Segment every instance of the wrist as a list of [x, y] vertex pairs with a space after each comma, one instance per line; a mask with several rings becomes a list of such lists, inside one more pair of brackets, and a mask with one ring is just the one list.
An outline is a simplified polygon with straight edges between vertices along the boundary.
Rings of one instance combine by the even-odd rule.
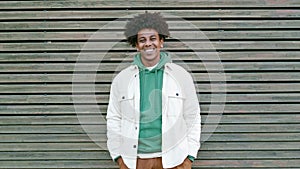
[[188, 155], [187, 158], [192, 162], [194, 162], [195, 159], [196, 158], [190, 155]]

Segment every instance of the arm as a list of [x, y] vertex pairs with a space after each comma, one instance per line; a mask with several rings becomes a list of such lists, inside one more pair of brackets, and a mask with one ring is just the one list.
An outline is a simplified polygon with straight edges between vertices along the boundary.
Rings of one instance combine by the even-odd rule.
[[189, 75], [184, 77], [186, 77], [186, 79], [184, 82], [184, 88], [183, 88], [186, 95], [186, 99], [184, 102], [184, 111], [183, 109], [184, 114], [184, 118], [188, 129], [187, 134], [188, 141], [189, 155], [193, 157], [197, 157], [197, 154], [200, 147], [200, 142], [201, 124], [201, 120], [199, 102], [197, 96], [197, 95], [193, 81], [191, 75]]
[[107, 143], [108, 149], [113, 160], [120, 156], [121, 136], [121, 117], [120, 106], [118, 102], [118, 91], [117, 84], [113, 81], [112, 85], [111, 86], [110, 94], [109, 103], [107, 111], [107, 117], [106, 115], [107, 121]]

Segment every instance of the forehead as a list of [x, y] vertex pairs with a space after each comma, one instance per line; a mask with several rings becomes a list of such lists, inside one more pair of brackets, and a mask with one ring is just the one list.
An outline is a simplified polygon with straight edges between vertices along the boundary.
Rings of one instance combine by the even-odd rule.
[[158, 36], [158, 32], [154, 29], [144, 28], [146, 29], [142, 29], [138, 32], [137, 36], [138, 34], [138, 37], [147, 37], [151, 36], [155, 35], [153, 36]]

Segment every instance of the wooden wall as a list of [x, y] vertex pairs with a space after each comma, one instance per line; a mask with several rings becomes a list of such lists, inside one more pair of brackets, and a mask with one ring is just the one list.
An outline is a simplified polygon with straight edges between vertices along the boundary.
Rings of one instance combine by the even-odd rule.
[[[159, 11], [182, 18], [197, 26], [210, 39], [223, 64], [227, 87], [225, 107], [224, 111], [211, 113], [222, 113], [222, 118], [212, 136], [203, 143], [193, 167], [202, 169], [223, 168], [229, 169], [236, 168], [299, 168], [300, 164], [300, 8], [300, 0], [174, 0], [157, 0], [151, 1], [131, 0], [127, 1], [105, 0], [21, 0], [19, 1], [0, 1], [0, 168], [117, 168], [116, 164], [112, 162], [107, 151], [97, 145], [105, 143], [105, 121], [93, 121], [83, 124], [89, 126], [97, 125], [100, 129], [94, 133], [99, 139], [96, 144], [86, 133], [76, 115], [86, 116], [85, 112], [75, 111], [72, 94], [82, 99], [82, 106], [93, 105], [88, 98], [94, 94], [98, 105], [104, 117], [107, 105], [111, 80], [118, 66], [129, 53], [134, 52], [123, 40], [123, 27], [116, 27], [106, 30], [119, 36], [112, 39], [108, 36], [97, 39], [97, 43], [108, 44], [115, 40], [121, 41], [102, 59], [100, 70], [96, 72], [95, 83], [96, 93], [89, 90], [90, 81], [74, 81], [73, 76], [77, 59], [81, 50], [92, 34], [106, 24], [119, 18], [138, 13]], [[166, 48], [175, 53], [189, 66], [197, 84], [201, 106], [203, 123], [209, 114], [209, 105], [216, 106], [223, 103], [211, 102], [211, 94], [225, 95], [224, 91], [211, 91], [211, 84], [225, 85], [217, 80], [210, 81], [203, 63], [214, 64], [219, 62], [209, 57], [211, 52], [204, 49], [196, 49], [204, 56], [201, 61], [195, 59], [195, 55], [178, 41], [171, 38], [166, 43]], [[92, 65], [99, 62], [99, 55], [108, 49], [99, 44], [99, 49], [86, 51], [90, 56], [87, 60], [82, 60], [81, 64]], [[173, 33], [192, 32], [172, 18], [168, 18]], [[201, 39], [187, 37], [186, 41], [201, 43]], [[85, 70], [78, 73], [88, 76], [95, 73]], [[72, 84], [77, 86], [77, 93], [72, 93]], [[97, 112], [89, 112], [89, 117], [98, 116]], [[211, 76], [218, 74], [217, 70], [211, 70]]]

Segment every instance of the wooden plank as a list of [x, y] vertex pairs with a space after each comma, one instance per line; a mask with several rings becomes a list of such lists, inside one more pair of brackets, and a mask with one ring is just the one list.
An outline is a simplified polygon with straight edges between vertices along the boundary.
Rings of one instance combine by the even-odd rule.
[[245, 168], [258, 168], [262, 167], [269, 168], [276, 168], [280, 167], [287, 168], [294, 168], [299, 166], [300, 164], [300, 160], [297, 159], [293, 160], [201, 160], [197, 160], [192, 164], [200, 168]]
[[[9, 161], [13, 159], [18, 160], [29, 160], [33, 158], [35, 160], [70, 160], [74, 159], [83, 160], [94, 160], [99, 159], [108, 160], [112, 159], [107, 151], [92, 151], [70, 152], [67, 151], [63, 152], [1, 152], [0, 157], [1, 162], [5, 160]], [[248, 159], [246, 160], [273, 159], [273, 160], [280, 159], [295, 159], [299, 158], [300, 151], [241, 151], [207, 151], [203, 150], [198, 152], [198, 159], [214, 160], [215, 159], [222, 160], [220, 159], [231, 160], [237, 159], [242, 160]]]
[[[298, 50], [300, 45], [300, 41], [287, 41], [289, 42], [283, 41], [224, 41], [216, 42], [212, 41], [208, 42], [207, 41], [203, 42], [195, 42], [188, 44], [194, 46], [186, 46], [182, 43], [188, 43], [188, 41], [183, 41], [179, 42], [169, 42], [165, 43], [164, 50], [187, 50], [192, 47], [195, 51], [202, 51], [213, 50], [211, 51], [220, 50], [233, 50], [237, 51], [250, 50], [275, 50], [279, 49], [290, 50]], [[83, 50], [88, 51], [106, 51], [111, 49], [111, 51], [118, 50], [134, 50], [125, 42], [120, 42], [116, 44], [115, 42], [93, 42], [88, 44], [90, 45], [85, 47], [87, 48], [83, 48], [86, 43], [82, 42], [68, 42], [70, 43], [62, 42], [53, 42], [49, 41], [44, 43], [2, 43], [0, 47], [3, 52], [13, 52], [11, 51], [19, 52], [24, 51], [28, 52], [39, 51], [49, 52], [58, 51], [79, 51]]]
[[[1, 126], [0, 134], [36, 134], [58, 134], [62, 135], [71, 134], [86, 134], [86, 131], [81, 127], [84, 127], [84, 125], [78, 125], [80, 124], [74, 125], [46, 125], [42, 124], [40, 125], [15, 125]], [[90, 130], [88, 134], [105, 134], [106, 130], [106, 126], [102, 125], [95, 125], [91, 127], [94, 127], [100, 130], [96, 132], [92, 132]], [[90, 127], [92, 125], [90, 125], [86, 127]]]
[[266, 150], [262, 151], [207, 151], [201, 150], [203, 151], [199, 151], [198, 155], [198, 159], [217, 160], [215, 159], [222, 160], [239, 160], [237, 159], [246, 160], [258, 160], [271, 159], [275, 160], [282, 159], [298, 159], [300, 155], [300, 152], [298, 151], [270, 151]]
[[[259, 167], [272, 168], [276, 168], [280, 167], [281, 169], [294, 168], [298, 167], [300, 165], [298, 160], [243, 160], [196, 160], [193, 164], [193, 166], [198, 166], [196, 167], [200, 169], [215, 168], [222, 168], [226, 167], [233, 168], [240, 168], [244, 167], [253, 168]], [[15, 168], [24, 167], [24, 165], [29, 166], [33, 168], [83, 168], [89, 169], [96, 168], [117, 169], [118, 165], [110, 160], [90, 160], [86, 161], [70, 160], [65, 160], [63, 161], [5, 161], [5, 165], [0, 167], [7, 168]]]
[[[30, 115], [24, 116], [2, 116], [0, 123], [2, 126], [7, 125], [75, 125], [79, 124], [84, 125], [106, 125], [106, 120], [103, 114], [96, 115], [92, 113], [84, 115], [71, 115], [49, 116], [28, 116]], [[212, 118], [217, 117], [221, 117], [219, 124], [299, 124], [300, 119], [300, 115], [296, 114], [280, 114], [272, 115], [274, 114], [246, 115], [229, 115], [223, 114], [225, 115], [209, 115], [211, 119]], [[205, 120], [205, 124], [214, 124], [217, 122], [213, 121]], [[208, 115], [202, 115], [201, 114], [202, 119], [207, 119]], [[201, 122], [204, 124], [204, 121]]]
[[[102, 104], [107, 104], [108, 102], [109, 94], [77, 94], [76, 95], [68, 94], [60, 95], [62, 94], [52, 94], [50, 95], [41, 93], [41, 94], [30, 95], [26, 94], [18, 95], [0, 95], [0, 97], [2, 104], [30, 104], [34, 103], [43, 104], [69, 104], [81, 102], [79, 103], [83, 104], [91, 104], [95, 103]], [[300, 95], [299, 93], [285, 93], [261, 94], [259, 93], [255, 94], [249, 93], [251, 94], [238, 94], [240, 93], [232, 94], [225, 94], [226, 91], [225, 88], [222, 94], [201, 94], [203, 93], [197, 94], [201, 104], [205, 103], [208, 104], [210, 103], [215, 104], [220, 102], [220, 99], [215, 100], [211, 100], [211, 97], [222, 98], [227, 99], [223, 101], [227, 104], [234, 104], [242, 102], [245, 103], [271, 103], [269, 102], [278, 103], [299, 103], [300, 101], [299, 99]]]
[[257, 0], [254, 2], [250, 0], [245, 0], [242, 2], [238, 2], [234, 0], [220, 0], [212, 2], [208, 0], [197, 1], [193, 1], [193, 3], [187, 0], [177, 0], [173, 1], [169, 0], [163, 1], [156, 1], [153, 3], [147, 1], [133, 0], [128, 1], [128, 3], [124, 3], [123, 1], [119, 1], [103, 0], [99, 1], [93, 0], [88, 0], [84, 2], [75, 0], [69, 0], [65, 1], [49, 1], [45, 2], [41, 1], [14, 1], [4, 2], [0, 3], [1, 8], [4, 9], [52, 9], [69, 8], [67, 9], [76, 8], [122, 8], [143, 7], [167, 7], [171, 8], [176, 7], [195, 7], [195, 6], [203, 8], [208, 7], [212, 8], [216, 7], [220, 8], [233, 7], [246, 7], [250, 8], [269, 7], [300, 7], [299, 1], [295, 0], [284, 1], [262, 0]]
[[[0, 151], [40, 151], [38, 152], [47, 151], [79, 151], [77, 150], [86, 151], [95, 151], [104, 149], [94, 143], [0, 143]], [[256, 150], [295, 150], [299, 149], [300, 142], [272, 142], [272, 145], [268, 142], [230, 142], [226, 143], [222, 142], [204, 142], [200, 150], [210, 150], [210, 151], [214, 150], [218, 151], [223, 150], [242, 150], [247, 151]]]
[[[238, 9], [232, 10], [226, 9], [214, 10], [204, 10], [206, 9], [198, 10], [187, 10], [177, 9], [175, 10], [146, 10], [149, 12], [161, 12], [164, 17], [168, 20], [170, 18], [182, 18], [186, 19], [191, 18], [203, 19], [212, 18], [258, 18], [265, 18], [263, 19], [272, 18], [285, 18], [298, 18], [300, 14], [300, 10], [290, 9], [262, 9], [258, 10], [256, 9], [247, 11]], [[21, 17], [22, 20], [43, 19], [77, 19], [81, 20], [86, 19], [99, 19], [103, 18], [107, 19], [110, 18], [114, 19], [119, 18], [130, 18], [134, 15], [145, 13], [144, 10], [74, 10], [56, 11], [43, 10], [39, 11], [13, 11], [15, 12], [7, 11], [0, 11], [0, 21], [11, 20], [20, 20]]]
[[5, 160], [9, 161], [13, 159], [18, 161], [21, 160], [23, 161], [32, 159], [37, 160], [70, 160], [74, 159], [83, 160], [95, 160], [100, 159], [107, 160], [111, 160], [111, 158], [108, 152], [106, 151], [81, 151], [70, 152], [67, 151], [63, 152], [1, 152], [0, 157], [1, 162]]
[[[103, 142], [107, 141], [106, 134], [70, 134], [66, 133], [64, 134], [8, 134], [1, 134], [1, 138], [0, 143], [37, 143], [35, 142], [46, 143], [50, 142], [53, 143], [59, 143], [72, 142], [76, 143], [87, 142], [94, 142], [90, 137], [98, 137], [97, 141]], [[202, 134], [202, 137], [206, 137], [210, 138], [205, 142], [230, 142], [253, 141], [267, 142], [276, 141], [300, 141], [300, 133], [227, 133], [225, 134], [215, 134], [211, 135], [207, 134]], [[0, 161], [2, 159], [0, 154]]]
[[[90, 89], [91, 85], [81, 84], [50, 84], [46, 85], [38, 84], [31, 84], [23, 85], [19, 84], [1, 85], [0, 83], [0, 94], [36, 94], [40, 93], [45, 94], [55, 94], [86, 93], [90, 93], [91, 91]], [[226, 92], [231, 93], [237, 93], [241, 92], [246, 93], [259, 93], [263, 92], [267, 93], [278, 92], [284, 93], [285, 92], [300, 92], [300, 83], [269, 83], [257, 84], [245, 83], [235, 84], [228, 83], [226, 86]], [[110, 89], [111, 84], [96, 84], [92, 86], [95, 87], [95, 91], [99, 93], [108, 93]], [[211, 91], [211, 84], [196, 84], [197, 92], [204, 93]], [[217, 92], [224, 92], [224, 84], [215, 84], [216, 89], [212, 91]], [[76, 88], [76, 91], [73, 91], [73, 87]]]
[[[29, 63], [7, 64], [0, 64], [0, 73], [27, 72], [38, 73], [42, 73], [46, 72], [50, 73], [61, 72], [59, 73], [70, 72], [79, 72], [84, 73], [82, 72], [88, 73], [96, 70], [100, 73], [113, 72], [124, 69], [132, 64], [130, 62], [116, 63], [96, 63], [91, 63]], [[254, 71], [252, 72], [259, 71], [289, 71], [300, 70], [300, 62], [286, 62], [282, 61], [278, 62], [243, 62], [207, 62], [199, 60], [200, 61], [195, 61], [191, 63], [189, 62], [183, 63], [185, 62], [179, 62], [173, 61], [187, 70], [192, 71], [213, 71], [211, 72], [220, 71]]]
[[[291, 28], [295, 29], [299, 28], [300, 20], [238, 20], [234, 20], [191, 20], [189, 25], [181, 21], [180, 22], [176, 21], [167, 21], [171, 29], [191, 29], [191, 25], [201, 30], [204, 29], [214, 29], [218, 30], [229, 29], [239, 30], [244, 29], [266, 29], [270, 30], [279, 29], [287, 29]], [[55, 30], [59, 31], [64, 30], [80, 30], [82, 29], [87, 30], [96, 31], [104, 27], [107, 28], [107, 24], [111, 23], [111, 21], [83, 21], [77, 20], [79, 21], [39, 21], [31, 22], [33, 21], [21, 22], [1, 22], [0, 26], [0, 30], [14, 31], [19, 30], [45, 31], [50, 30]], [[119, 26], [110, 27], [111, 30], [115, 30], [124, 29], [125, 21], [121, 21], [116, 24]]]
[[[80, 115], [84, 115], [88, 113], [93, 113], [97, 114], [101, 113], [104, 117], [107, 109], [107, 105], [98, 105], [97, 109], [91, 105], [76, 105], [80, 111], [75, 111], [74, 105], [61, 104], [51, 105], [44, 104], [36, 105], [29, 104], [21, 105], [14, 105], [16, 104], [6, 105], [2, 104], [0, 108], [0, 114], [3, 115], [76, 115], [76, 114]], [[271, 114], [295, 113], [299, 113], [300, 105], [296, 103], [292, 104], [281, 103], [267, 104], [244, 104], [240, 103], [238, 104], [227, 104], [224, 109], [223, 114], [268, 114], [273, 113]], [[211, 114], [215, 113], [220, 114], [218, 107], [220, 107], [220, 104], [200, 104], [201, 112], [203, 115], [207, 114]]]
[[[1, 152], [0, 157], [1, 161], [5, 160], [9, 161], [13, 159], [18, 160], [29, 160], [33, 158], [35, 160], [70, 160], [74, 159], [83, 160], [94, 160], [99, 159], [108, 160], [112, 159], [107, 151], [91, 151], [83, 152], [85, 151], [77, 152], [70, 152], [67, 151], [63, 152]], [[277, 159], [295, 159], [299, 158], [299, 151], [246, 151], [248, 152], [242, 151], [207, 151], [203, 150], [198, 152], [198, 159], [204, 159], [208, 160], [219, 159], [224, 159], [228, 160], [233, 159], [245, 160], [245, 159], [249, 160], [270, 159], [276, 160]]]
[[205, 142], [202, 144], [202, 148], [200, 149], [201, 152], [201, 149], [204, 150], [244, 150], [252, 151], [250, 150], [295, 150], [299, 149], [300, 145], [299, 142], [271, 142], [273, 143], [265, 142], [220, 142]]
[[[108, 159], [108, 161], [104, 160], [93, 160], [83, 161], [69, 160], [64, 161], [5, 161], [4, 168], [15, 168], [24, 167], [24, 165], [29, 166], [35, 168], [86, 168], [88, 169], [97, 168], [118, 169], [117, 164]], [[196, 160], [193, 164], [193, 166], [197, 166], [197, 168], [222, 168], [227, 167], [236, 168], [236, 167], [240, 168], [244, 166], [249, 168], [256, 167], [264, 167], [268, 168], [279, 167], [284, 167], [281, 169], [285, 169], [288, 167], [294, 168], [300, 165], [298, 160], [277, 160], [279, 161], [273, 160], [237, 160], [239, 161], [233, 160]]]
[[[300, 39], [300, 31], [282, 31], [278, 30], [276, 31], [201, 31], [206, 37], [201, 39], [220, 40], [233, 40], [231, 39], [248, 40], [260, 39], [269, 40], [276, 40]], [[3, 41], [8, 41], [29, 40], [31, 41], [36, 40], [50, 41], [61, 40], [65, 41], [76, 40], [82, 40], [87, 41], [96, 31], [88, 32], [83, 32], [77, 31], [75, 32], [3, 32], [5, 33], [0, 32], [0, 39]], [[103, 34], [103, 36], [98, 36], [97, 40], [109, 40], [120, 41], [125, 39], [123, 32], [117, 31], [101, 31], [101, 35]], [[178, 37], [177, 34], [181, 35], [182, 33], [188, 31], [187, 30], [183, 31], [170, 31], [171, 36]], [[195, 37], [188, 34], [184, 39], [194, 39]], [[170, 38], [171, 41], [175, 39]]]
[[[33, 125], [2, 125], [1, 127], [0, 134], [65, 134], [92, 134], [94, 135], [99, 134], [106, 135], [106, 125], [86, 125], [82, 124], [70, 125], [59, 124], [54, 125], [37, 124]], [[281, 133], [290, 133], [292, 134], [299, 133], [300, 129], [300, 124], [293, 123], [289, 124], [212, 124], [206, 123], [206, 119], [201, 120], [205, 123], [206, 129], [201, 131], [203, 136], [210, 134], [212, 135], [215, 134], [258, 134], [265, 133], [269, 134], [272, 133], [276, 134]], [[206, 130], [210, 127], [214, 127], [213, 128], [217, 127], [215, 131], [210, 130]], [[298, 137], [297, 140], [298, 142]]]
[[[68, 52], [68, 54], [64, 53], [49, 53], [45, 52], [37, 53], [15, 53], [13, 52], [9, 53], [0, 53], [0, 63], [15, 62], [13, 63], [24, 62], [64, 62], [62, 61], [71, 62], [75, 62], [82, 56], [85, 58], [79, 60], [86, 61], [98, 61], [96, 62], [105, 61], [132, 61], [134, 57], [130, 57], [135, 53], [119, 52], [110, 52], [106, 53], [100, 52], [82, 53], [76, 52]], [[239, 51], [235, 52], [228, 52], [224, 51], [224, 52], [188, 52], [172, 52], [172, 54], [178, 56], [178, 58], [171, 57], [174, 60], [181, 60], [185, 61], [187, 60], [191, 60], [212, 61], [280, 61], [284, 60], [289, 61], [298, 61], [300, 58], [300, 51], [257, 51], [243, 52]], [[106, 55], [100, 61], [99, 55]], [[199, 56], [196, 55], [199, 54]]]
[[18, 168], [22, 169], [27, 168], [33, 168], [37, 169], [48, 168], [52, 169], [51, 168], [55, 169], [60, 168], [78, 168], [93, 169], [100, 168], [113, 169], [117, 169], [117, 164], [111, 160], [99, 160], [101, 159], [93, 160], [82, 160], [82, 161], [74, 159], [75, 160], [65, 160], [59, 161], [61, 160], [55, 161], [57, 160], [51, 161], [46, 160], [38, 161], [40, 160], [36, 161], [31, 160], [27, 161], [12, 161], [14, 160], [6, 161], [2, 161], [3, 165], [0, 168], [7, 169], [14, 169]]
[[[12, 74], [9, 76], [6, 74], [0, 74], [0, 83], [44, 83], [45, 86], [48, 83], [80, 83], [78, 82], [87, 83], [100, 83], [104, 82], [110, 84], [115, 74], [87, 74], [89, 73], [83, 74], [79, 74], [77, 79], [73, 79], [73, 76], [77, 76], [77, 74], [67, 74], [69, 73], [53, 74], [42, 73], [38, 74]], [[300, 81], [300, 77], [299, 73], [295, 72], [258, 72], [256, 73], [225, 73], [226, 82], [246, 82], [251, 83], [251, 82], [255, 83], [260, 82], [269, 83], [274, 82], [278, 83], [279, 82], [296, 82]], [[219, 73], [193, 73], [192, 75], [195, 81], [203, 83], [220, 82], [224, 82], [222, 79], [221, 81]], [[94, 75], [96, 76], [94, 82], [93, 80]]]
[[[63, 134], [12, 134], [2, 134], [0, 135], [2, 140], [0, 142], [3, 143], [35, 143], [33, 142], [47, 143], [51, 142], [52, 143], [74, 142], [79, 143], [93, 142], [93, 141], [90, 137], [90, 136], [99, 138], [100, 139], [96, 141], [106, 142], [107, 141], [106, 134], [88, 134], [90, 135], [84, 134], [70, 134], [67, 133]], [[1, 159], [1, 154], [0, 156], [0, 161]]]

